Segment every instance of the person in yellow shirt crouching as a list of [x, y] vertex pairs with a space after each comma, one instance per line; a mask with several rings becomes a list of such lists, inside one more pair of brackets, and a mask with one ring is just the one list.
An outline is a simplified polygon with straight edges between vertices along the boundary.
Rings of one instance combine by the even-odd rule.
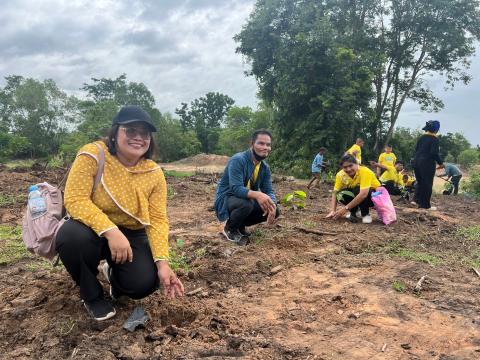
[[[110, 301], [105, 298], [103, 289], [97, 277], [99, 264], [102, 259], [106, 260], [102, 270], [110, 286], [110, 296], [114, 300], [124, 296], [139, 300], [154, 292], [161, 283], [165, 295], [172, 298], [184, 295], [183, 285], [169, 266], [168, 237], [169, 228], [166, 207], [167, 190], [165, 178], [161, 169], [151, 158], [155, 149], [152, 132], [157, 131], [148, 113], [136, 106], [124, 106], [115, 117], [107, 140], [85, 145], [78, 152], [67, 179], [64, 203], [70, 218], [60, 228], [56, 237], [56, 248], [64, 266], [80, 289], [80, 296], [87, 311], [97, 321], [105, 320], [115, 315], [115, 309]], [[104, 157], [104, 166], [100, 183], [93, 189], [97, 168]]]
[[371, 161], [373, 162], [370, 162], [371, 166], [383, 169], [384, 171], [380, 177], [380, 181], [385, 188], [386, 188], [390, 195], [402, 195], [402, 188], [404, 187], [403, 176], [404, 163], [401, 161], [396, 161], [394, 166], [387, 164], [385, 165]]
[[[393, 153], [393, 149], [392, 145], [387, 144], [384, 149], [384, 152], [379, 156], [378, 163], [381, 165], [387, 166], [391, 166], [393, 167], [397, 161], [397, 156]], [[377, 169], [377, 176], [379, 176], [382, 174], [383, 170], [380, 166]]]
[[[340, 163], [341, 169], [336, 175], [335, 183], [331, 201], [331, 212], [325, 217], [336, 219], [346, 216], [352, 221], [356, 221], [357, 215], [361, 215], [363, 223], [371, 223], [372, 219], [369, 213], [369, 209], [374, 206], [370, 195], [381, 185], [372, 170], [364, 166], [359, 165], [355, 157], [350, 154], [342, 156]], [[337, 202], [344, 204], [344, 207], [337, 209]]]

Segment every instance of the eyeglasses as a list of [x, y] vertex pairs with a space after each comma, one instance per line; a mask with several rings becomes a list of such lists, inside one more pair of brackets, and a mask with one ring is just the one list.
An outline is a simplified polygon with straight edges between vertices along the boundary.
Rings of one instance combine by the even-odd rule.
[[119, 128], [125, 131], [125, 135], [130, 139], [137, 138], [135, 137], [139, 136], [144, 140], [150, 140], [151, 138], [151, 132], [145, 129], [141, 129], [133, 127], [123, 127], [123, 126]]

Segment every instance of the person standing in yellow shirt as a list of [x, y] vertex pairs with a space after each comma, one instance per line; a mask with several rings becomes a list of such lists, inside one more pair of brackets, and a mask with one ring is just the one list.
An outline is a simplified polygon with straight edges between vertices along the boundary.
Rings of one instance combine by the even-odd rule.
[[[65, 267], [80, 289], [80, 296], [86, 309], [95, 320], [105, 320], [115, 315], [115, 309], [109, 300], [105, 299], [103, 289], [97, 278], [99, 262], [103, 259], [107, 260], [102, 269], [110, 285], [110, 295], [114, 300], [123, 295], [137, 300], [153, 293], [162, 283], [164, 295], [174, 298], [184, 294], [183, 285], [169, 266], [168, 239], [168, 222], [166, 208], [166, 183], [162, 170], [151, 158], [156, 148], [152, 134], [156, 129], [148, 113], [136, 106], [124, 106], [113, 119], [109, 135], [105, 141], [88, 144], [80, 149], [69, 173], [66, 185], [64, 203], [70, 217], [60, 228], [56, 237], [56, 248]], [[94, 179], [102, 149], [105, 159], [101, 182], [92, 194]]]
[[362, 162], [362, 157], [361, 152], [362, 154], [362, 148], [364, 145], [364, 140], [361, 138], [357, 138], [356, 141], [356, 143], [349, 148], [346, 152], [346, 154], [350, 154], [354, 156], [356, 159], [358, 164], [360, 165]]
[[[373, 171], [366, 167], [358, 164], [356, 158], [350, 154], [342, 156], [340, 163], [341, 169], [336, 175], [335, 183], [331, 201], [331, 212], [325, 217], [336, 219], [346, 216], [354, 222], [356, 218], [358, 209], [360, 211], [363, 223], [371, 223], [372, 219], [369, 213], [369, 208], [373, 207], [373, 203], [371, 199], [372, 192], [381, 186]], [[341, 202], [345, 206], [337, 210], [337, 201]]]
[[[396, 160], [397, 162], [397, 158], [395, 155], [392, 151], [393, 149], [391, 145], [386, 145], [382, 154], [381, 153], [378, 160], [378, 164], [386, 166], [395, 166]], [[380, 177], [383, 170], [381, 167], [377, 167], [377, 176], [379, 176]]]

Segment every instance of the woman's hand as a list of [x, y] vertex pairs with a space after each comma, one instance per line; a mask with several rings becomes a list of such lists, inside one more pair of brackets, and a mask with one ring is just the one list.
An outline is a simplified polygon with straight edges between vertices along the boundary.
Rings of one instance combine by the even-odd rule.
[[111, 254], [112, 261], [118, 264], [122, 264], [127, 261], [132, 263], [133, 257], [133, 253], [130, 244], [128, 240], [125, 236], [118, 228], [116, 228], [109, 230], [102, 235], [107, 238], [108, 244]]
[[163, 287], [163, 291], [164, 295], [172, 299], [183, 296], [184, 294], [184, 287], [180, 280], [178, 279], [176, 275], [171, 269], [167, 261], [165, 260], [161, 260], [156, 263], [157, 267], [157, 273], [161, 283]]
[[344, 216], [349, 211], [346, 207], [342, 207], [342, 208], [336, 211], [333, 216], [333, 219], [338, 219]]

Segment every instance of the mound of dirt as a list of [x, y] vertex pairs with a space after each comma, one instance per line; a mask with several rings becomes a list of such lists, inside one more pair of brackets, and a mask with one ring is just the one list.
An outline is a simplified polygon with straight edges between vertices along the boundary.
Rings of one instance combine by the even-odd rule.
[[201, 153], [196, 155], [176, 161], [177, 162], [169, 163], [172, 165], [199, 166], [225, 166], [229, 160], [228, 156], [212, 154]]

